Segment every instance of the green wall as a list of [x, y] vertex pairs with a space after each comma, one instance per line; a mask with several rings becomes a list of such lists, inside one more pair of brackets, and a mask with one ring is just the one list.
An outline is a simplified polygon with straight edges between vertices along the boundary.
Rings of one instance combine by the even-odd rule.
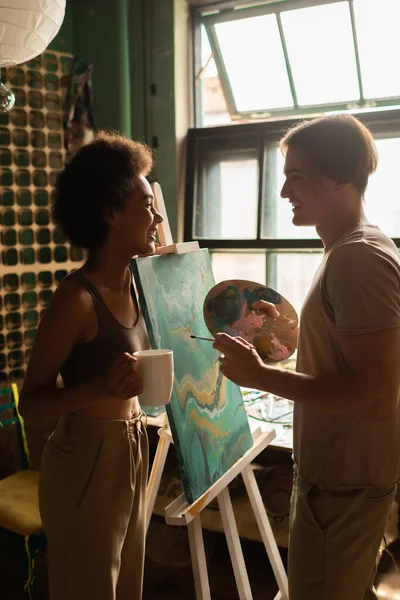
[[150, 28], [148, 50], [149, 73], [148, 84], [156, 84], [156, 94], [148, 99], [148, 128], [150, 136], [156, 136], [158, 145], [156, 151], [157, 155], [155, 175], [162, 188], [173, 237], [176, 241], [177, 207], [177, 170], [175, 104], [175, 76], [174, 53], [174, 0], [169, 0], [157, 3], [157, 0], [152, 1], [160, 8], [152, 15], [148, 15], [146, 22]]
[[66, 8], [65, 15], [63, 23], [59, 32], [52, 42], [48, 48], [60, 52], [73, 53], [74, 49], [73, 40], [73, 8], [71, 0], [67, 0], [66, 4]]
[[[175, 113], [174, 0], [94, 0], [67, 0], [67, 10], [62, 28], [50, 47], [55, 50], [71, 52], [93, 65], [93, 90], [95, 127], [116, 129], [133, 138], [145, 142], [155, 149], [156, 165], [152, 176], [162, 187], [172, 232], [175, 240], [177, 232], [177, 166]], [[149, 89], [152, 85], [156, 87], [153, 95]]]

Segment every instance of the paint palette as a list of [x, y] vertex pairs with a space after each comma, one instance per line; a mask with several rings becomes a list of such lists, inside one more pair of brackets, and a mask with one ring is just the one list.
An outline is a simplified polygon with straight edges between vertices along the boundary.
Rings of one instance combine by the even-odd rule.
[[[240, 336], [254, 345], [263, 361], [269, 363], [275, 363], [285, 360], [291, 356], [297, 347], [298, 317], [294, 308], [283, 296], [272, 289], [255, 282], [243, 280], [228, 280], [219, 283], [210, 290], [205, 299], [203, 309], [204, 318], [208, 328], [212, 335], [223, 332], [235, 337]], [[271, 304], [270, 315], [260, 310], [252, 310], [251, 306], [259, 300], [263, 300]]]

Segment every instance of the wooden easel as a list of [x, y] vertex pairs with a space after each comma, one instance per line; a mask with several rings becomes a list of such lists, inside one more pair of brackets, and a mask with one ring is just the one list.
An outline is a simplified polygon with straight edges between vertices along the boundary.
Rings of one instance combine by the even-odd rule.
[[147, 489], [147, 511], [146, 532], [149, 526], [161, 480], [170, 444], [172, 443], [172, 435], [169, 429], [167, 416], [165, 413], [165, 425], [158, 430], [159, 439], [150, 474]]
[[[186, 501], [184, 493], [165, 508], [166, 522], [171, 525], [187, 525], [195, 586], [196, 600], [211, 600], [210, 589], [201, 523], [201, 513], [213, 499], [217, 498], [240, 600], [252, 600], [252, 594], [228, 487], [235, 477], [242, 476], [253, 512], [277, 582], [279, 591], [274, 600], [288, 600], [288, 588], [287, 577], [252, 468], [251, 463], [268, 445], [275, 437], [275, 429], [262, 433], [258, 429], [253, 435], [253, 446], [198, 499], [191, 504]], [[169, 447], [173, 440], [166, 415], [165, 422], [158, 432], [160, 438], [158, 444], [149, 480], [147, 494], [147, 527], [149, 526]], [[195, 251], [199, 248], [197, 242], [185, 244], [173, 244], [167, 216], [160, 186], [156, 183], [153, 188], [156, 207], [165, 219], [159, 230], [160, 241], [165, 244], [162, 248], [162, 253], [173, 252], [178, 254]]]

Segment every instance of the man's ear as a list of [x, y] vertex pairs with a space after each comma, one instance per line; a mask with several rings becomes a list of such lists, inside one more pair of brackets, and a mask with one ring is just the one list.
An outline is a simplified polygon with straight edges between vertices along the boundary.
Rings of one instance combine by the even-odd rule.
[[352, 185], [350, 182], [346, 181], [335, 181], [335, 191], [340, 193], [345, 190], [348, 186]]

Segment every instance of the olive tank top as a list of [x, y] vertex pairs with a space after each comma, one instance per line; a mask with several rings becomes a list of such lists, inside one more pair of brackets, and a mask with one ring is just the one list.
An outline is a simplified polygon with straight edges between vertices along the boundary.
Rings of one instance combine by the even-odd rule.
[[77, 270], [68, 276], [73, 278], [86, 289], [92, 298], [98, 322], [98, 328], [96, 336], [90, 341], [75, 347], [63, 365], [60, 371], [65, 387], [69, 387], [89, 381], [104, 372], [117, 357], [126, 352], [130, 353], [150, 348], [147, 332], [143, 317], [138, 305], [133, 280], [131, 286], [131, 294], [137, 307], [138, 317], [136, 324], [131, 327], [126, 327], [119, 323], [108, 308], [101, 295], [93, 285]]

